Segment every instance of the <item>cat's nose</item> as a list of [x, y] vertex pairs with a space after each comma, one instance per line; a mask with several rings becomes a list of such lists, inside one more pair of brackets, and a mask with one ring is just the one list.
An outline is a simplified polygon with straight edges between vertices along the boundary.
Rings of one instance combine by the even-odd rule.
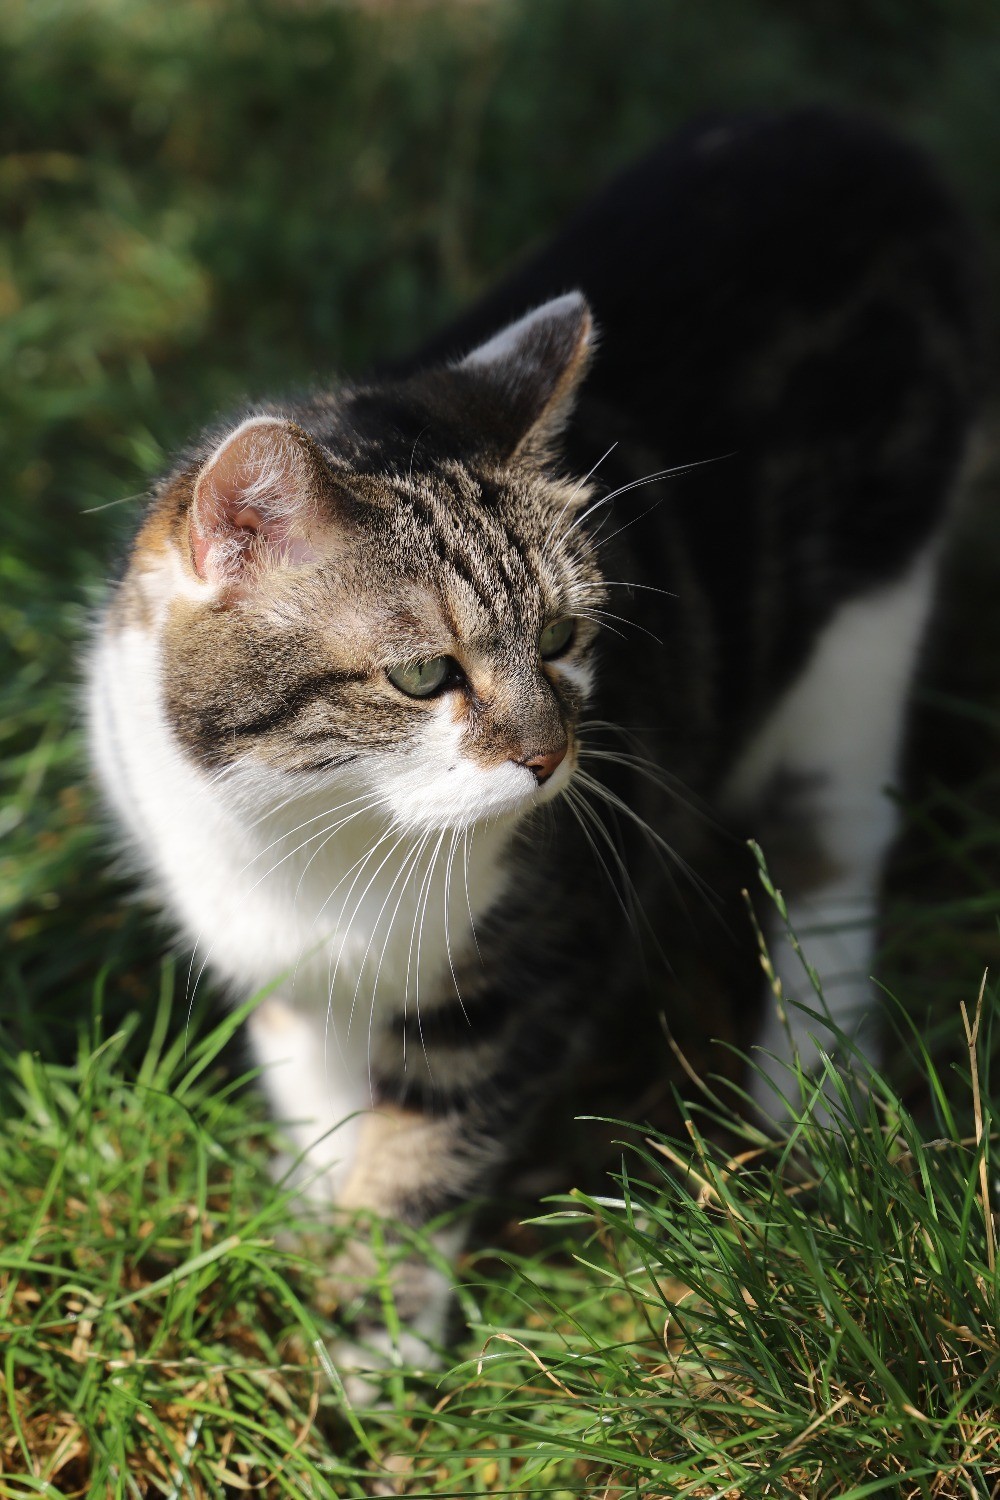
[[541, 754], [536, 754], [517, 763], [531, 770], [539, 785], [544, 784], [552, 775], [565, 758], [568, 748], [566, 743], [557, 749]]

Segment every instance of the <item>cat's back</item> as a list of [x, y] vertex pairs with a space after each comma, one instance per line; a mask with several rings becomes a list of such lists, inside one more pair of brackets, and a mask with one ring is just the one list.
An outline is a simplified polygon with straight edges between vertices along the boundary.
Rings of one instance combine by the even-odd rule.
[[814, 106], [786, 112], [721, 115], [695, 122], [636, 162], [580, 208], [562, 229], [476, 305], [419, 349], [407, 364], [415, 367], [465, 349], [529, 307], [576, 286], [587, 295], [601, 331], [600, 353], [587, 389], [644, 419], [663, 418], [676, 427], [707, 434], [727, 424], [723, 413], [703, 410], [704, 371], [710, 371], [717, 401], [725, 375], [752, 361], [754, 348], [788, 335], [794, 322], [834, 314], [864, 290], [882, 304], [886, 333], [891, 333], [892, 311], [920, 301], [924, 317], [946, 327], [964, 379], [981, 356], [980, 285], [973, 244], [963, 213], [932, 161], [920, 148], [865, 116]]

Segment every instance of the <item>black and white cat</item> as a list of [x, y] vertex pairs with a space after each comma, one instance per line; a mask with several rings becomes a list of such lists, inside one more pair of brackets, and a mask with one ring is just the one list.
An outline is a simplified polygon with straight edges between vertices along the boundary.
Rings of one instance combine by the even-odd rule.
[[[529, 262], [392, 377], [253, 408], [206, 434], [159, 484], [89, 661], [93, 756], [110, 801], [195, 954], [237, 998], [273, 986], [248, 1023], [267, 1092], [299, 1151], [304, 1189], [319, 1200], [417, 1223], [488, 1188], [556, 1076], [600, 1039], [600, 1015], [633, 1007], [657, 971], [628, 916], [638, 906], [667, 956], [685, 938], [672, 862], [697, 864], [703, 827], [688, 794], [764, 846], [836, 1025], [853, 1032], [869, 1018], [872, 935], [880, 873], [896, 820], [884, 788], [895, 777], [904, 707], [931, 600], [943, 526], [969, 431], [979, 363], [979, 308], [965, 225], [922, 155], [870, 124], [816, 109], [697, 125], [618, 179]], [[440, 1333], [449, 1290], [441, 1273], [413, 1268], [399, 1284], [415, 1352]], [[786, 1031], [769, 1010], [757, 1097], [772, 1114], [793, 1048], [813, 1056], [808, 1025], [792, 1007]], [[802, 967], [782, 938], [773, 955], [786, 997], [816, 1003]], [[601, 816], [614, 812], [617, 871]]]

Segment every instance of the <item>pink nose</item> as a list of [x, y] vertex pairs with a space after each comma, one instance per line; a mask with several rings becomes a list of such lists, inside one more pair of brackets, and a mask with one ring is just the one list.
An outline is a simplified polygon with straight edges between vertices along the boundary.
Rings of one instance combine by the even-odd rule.
[[532, 771], [539, 785], [544, 784], [553, 774], [565, 758], [569, 746], [565, 745], [555, 750], [542, 754], [535, 755], [518, 763]]

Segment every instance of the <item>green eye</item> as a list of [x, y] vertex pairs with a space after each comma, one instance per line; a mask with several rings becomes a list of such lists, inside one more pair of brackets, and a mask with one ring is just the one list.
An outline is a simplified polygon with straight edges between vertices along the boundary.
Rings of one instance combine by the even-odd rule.
[[425, 662], [402, 665], [388, 670], [387, 675], [391, 683], [400, 691], [409, 696], [419, 698], [428, 697], [439, 689], [450, 675], [454, 666], [451, 657], [441, 656]]
[[543, 629], [539, 637], [539, 651], [543, 660], [551, 660], [565, 652], [572, 642], [575, 632], [575, 622], [568, 616], [550, 624]]

